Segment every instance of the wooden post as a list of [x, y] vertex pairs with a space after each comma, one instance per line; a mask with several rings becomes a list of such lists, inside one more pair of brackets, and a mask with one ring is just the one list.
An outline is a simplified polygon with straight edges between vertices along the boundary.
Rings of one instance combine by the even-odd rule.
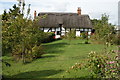
[[56, 31], [56, 26], [55, 28], [55, 33]]
[[60, 37], [62, 33], [62, 26], [60, 26]]
[[44, 31], [44, 26], [43, 28], [43, 33]]
[[83, 29], [83, 33], [85, 31], [84, 27]]
[[65, 37], [66, 35], [66, 27], [65, 29]]
[[70, 27], [70, 31], [71, 33], [71, 29]]
[[79, 28], [80, 36], [78, 37], [82, 37], [81, 36], [80, 26]]
[[50, 28], [51, 33], [52, 32], [52, 28]]

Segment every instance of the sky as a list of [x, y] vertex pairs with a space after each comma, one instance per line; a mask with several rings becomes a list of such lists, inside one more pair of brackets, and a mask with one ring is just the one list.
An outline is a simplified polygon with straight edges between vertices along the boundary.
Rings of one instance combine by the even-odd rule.
[[[102, 14], [107, 13], [105, 14], [109, 15], [109, 22], [115, 25], [119, 24], [118, 23], [118, 1], [120, 0], [25, 0], [26, 5], [26, 9], [30, 3], [31, 5], [31, 16], [33, 17], [34, 12], [36, 9], [37, 13], [42, 12], [65, 12], [70, 13], [68, 12], [73, 13], [71, 12], [75, 13], [77, 12], [77, 8], [80, 7], [81, 7], [82, 13], [83, 14], [87, 14], [89, 15], [91, 19], [100, 19]], [[5, 8], [8, 11], [9, 8], [12, 8], [13, 5], [18, 3], [17, 0], [0, 0], [0, 14], [2, 14]]]

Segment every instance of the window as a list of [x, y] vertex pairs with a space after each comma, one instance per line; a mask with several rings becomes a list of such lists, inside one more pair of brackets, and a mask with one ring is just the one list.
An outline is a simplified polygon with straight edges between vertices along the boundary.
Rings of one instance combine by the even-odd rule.
[[61, 35], [61, 32], [59, 31], [57, 31], [57, 35]]

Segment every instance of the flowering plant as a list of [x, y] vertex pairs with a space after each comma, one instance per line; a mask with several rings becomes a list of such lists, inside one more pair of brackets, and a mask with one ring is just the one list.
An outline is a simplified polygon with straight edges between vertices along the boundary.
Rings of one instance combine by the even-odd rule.
[[88, 68], [90, 68], [90, 69], [94, 76], [95, 75], [98, 77], [108, 78], [112, 78], [115, 77], [116, 78], [118, 74], [118, 65], [119, 67], [118, 62], [118, 58], [117, 57], [119, 56], [115, 56], [113, 57], [109, 55], [112, 55], [113, 52], [114, 54], [116, 53], [112, 51], [110, 52], [105, 54], [105, 53], [100, 54], [95, 52], [93, 52], [89, 53], [88, 59], [89, 58], [88, 62], [87, 66], [88, 64]]
[[[73, 66], [69, 69], [75, 69], [75, 70], [84, 68], [88, 68], [90, 71], [93, 78], [118, 78], [118, 73], [119, 71], [118, 66], [119, 68], [118, 59], [118, 55], [114, 55], [117, 53], [115, 51], [111, 50], [112, 51], [105, 53], [104, 51], [101, 55], [101, 53], [94, 52], [96, 51], [91, 51], [88, 56], [88, 59], [84, 61], [87, 61], [83, 63], [77, 63]], [[110, 56], [111, 55], [113, 56]]]

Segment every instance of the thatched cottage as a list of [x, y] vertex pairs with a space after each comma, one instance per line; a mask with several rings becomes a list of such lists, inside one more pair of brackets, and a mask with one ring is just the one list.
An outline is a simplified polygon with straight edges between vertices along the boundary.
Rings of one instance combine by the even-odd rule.
[[[78, 8], [77, 13], [60, 13], [46, 12], [42, 12], [38, 14], [39, 20], [39, 24], [41, 28], [41, 30], [43, 30], [45, 32], [54, 32], [56, 36], [54, 37], [58, 38], [62, 36], [63, 35], [65, 35], [65, 33], [72, 30], [73, 29], [77, 30], [76, 31], [76, 36], [80, 36], [80, 33], [87, 31], [90, 35], [91, 29], [92, 31], [92, 26], [91, 21], [89, 17], [89, 15], [85, 15], [81, 14], [81, 10], [82, 9]], [[34, 17], [36, 17], [36, 11], [34, 14]]]

